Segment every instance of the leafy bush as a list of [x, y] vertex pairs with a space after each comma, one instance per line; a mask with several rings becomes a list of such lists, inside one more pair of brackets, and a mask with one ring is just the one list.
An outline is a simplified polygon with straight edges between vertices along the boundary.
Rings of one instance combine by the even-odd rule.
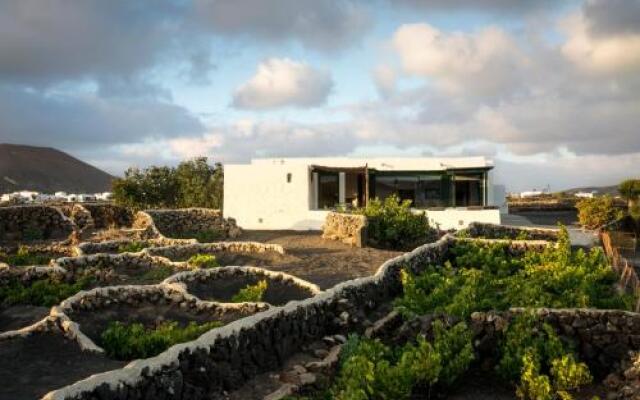
[[193, 340], [209, 330], [222, 326], [222, 322], [216, 321], [200, 324], [192, 322], [181, 328], [177, 322], [162, 322], [154, 328], [146, 328], [140, 323], [125, 324], [120, 322], [111, 322], [100, 338], [100, 344], [110, 357], [121, 360], [128, 360], [155, 356], [175, 344]]
[[257, 284], [253, 285], [248, 285], [244, 288], [239, 290], [237, 294], [232, 297], [231, 302], [235, 303], [250, 302], [261, 302], [264, 294], [268, 287], [268, 284], [266, 280], [260, 280]]
[[136, 168], [131, 168], [126, 171], [124, 178], [114, 179], [112, 186], [114, 200], [117, 204], [135, 209], [200, 207], [222, 209], [223, 187], [223, 169], [221, 164], [217, 163], [213, 166], [209, 165], [206, 157], [181, 162], [177, 168], [153, 166], [143, 170]]
[[622, 217], [622, 211], [615, 207], [613, 197], [606, 195], [590, 198], [586, 198], [579, 201], [576, 205], [578, 212], [579, 223], [586, 228], [591, 229], [596, 229], [601, 227]]
[[141, 276], [141, 280], [144, 282], [156, 282], [161, 281], [167, 278], [172, 275], [174, 271], [172, 267], [167, 265], [163, 265], [159, 266], [155, 266]]
[[470, 242], [457, 243], [451, 250], [455, 257], [454, 264], [448, 263], [441, 267], [427, 266], [418, 277], [406, 272], [401, 273], [405, 293], [395, 301], [396, 307], [404, 314], [410, 316], [434, 312], [442, 312], [461, 317], [469, 317], [473, 311], [505, 310], [511, 307], [554, 307], [558, 308], [585, 307], [630, 309], [633, 303], [632, 296], [616, 293], [614, 286], [616, 277], [601, 249], [595, 247], [588, 254], [582, 250], [572, 251], [566, 230], [562, 227], [557, 247], [550, 246], [542, 252], [530, 251], [520, 258], [509, 255], [506, 244], [481, 244]]
[[422, 336], [418, 336], [415, 343], [409, 343], [395, 351], [377, 340], [361, 339], [356, 336], [351, 336], [342, 351], [340, 367], [335, 384], [330, 390], [331, 398], [348, 400], [361, 399], [409, 399], [415, 387], [431, 387], [437, 383], [447, 386], [455, 382], [466, 370], [473, 359], [473, 353], [471, 340], [472, 334], [463, 322], [448, 330], [437, 320], [434, 324], [434, 339], [431, 344]]
[[59, 303], [63, 300], [89, 287], [93, 280], [89, 277], [85, 277], [74, 283], [68, 283], [55, 279], [40, 279], [27, 286], [18, 281], [13, 281], [3, 286], [0, 286], [0, 303], [5, 305], [24, 304], [38, 306], [50, 307]]
[[220, 266], [215, 256], [208, 254], [196, 254], [188, 259], [187, 263], [196, 267], [205, 269], [212, 268], [216, 268]]
[[10, 254], [0, 253], [0, 261], [8, 264], [14, 266], [44, 265], [49, 263], [52, 257], [48, 255], [31, 253], [26, 246], [20, 246], [15, 254]]
[[372, 245], [390, 249], [405, 250], [427, 242], [434, 241], [437, 237], [437, 232], [429, 226], [428, 219], [424, 213], [413, 213], [410, 207], [412, 202], [408, 200], [402, 201], [395, 195], [387, 197], [384, 201], [377, 199], [370, 200], [366, 207], [355, 211], [366, 216], [368, 221], [367, 233], [369, 241]]
[[119, 245], [118, 248], [117, 252], [119, 253], [132, 252], [132, 253], [139, 252], [148, 247], [149, 247], [149, 245], [143, 242], [136, 241], [128, 243]]

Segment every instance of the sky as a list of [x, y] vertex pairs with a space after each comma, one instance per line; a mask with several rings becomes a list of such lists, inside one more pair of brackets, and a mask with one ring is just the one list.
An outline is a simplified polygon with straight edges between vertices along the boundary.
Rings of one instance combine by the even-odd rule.
[[640, 0], [326, 0], [43, 0], [3, 0], [0, 4], [0, 142], [56, 147], [118, 176], [131, 166], [172, 165], [199, 155], [224, 163], [242, 163], [254, 157], [316, 156], [450, 156], [484, 155], [496, 161], [495, 180], [513, 191], [547, 187], [556, 190], [579, 186], [616, 184], [624, 178], [640, 176]]

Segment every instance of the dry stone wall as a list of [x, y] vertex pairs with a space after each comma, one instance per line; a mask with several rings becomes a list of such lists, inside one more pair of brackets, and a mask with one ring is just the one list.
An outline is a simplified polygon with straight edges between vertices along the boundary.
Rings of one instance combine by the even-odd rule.
[[219, 252], [261, 253], [270, 252], [274, 252], [282, 255], [285, 253], [284, 249], [281, 245], [275, 244], [268, 244], [257, 242], [246, 242], [227, 242], [205, 243], [196, 243], [155, 247], [149, 247], [143, 251], [151, 255], [165, 257], [171, 259], [187, 259], [192, 256], [198, 254], [209, 254]]
[[350, 245], [358, 247], [362, 247], [366, 246], [367, 238], [367, 218], [362, 215], [350, 214], [344, 213], [330, 212], [327, 216], [324, 223], [322, 236], [324, 239], [337, 240]]
[[5, 242], [16, 241], [24, 242], [40, 240], [64, 240], [68, 238], [76, 228], [74, 223], [59, 210], [54, 207], [44, 206], [29, 206], [0, 207], [0, 242], [5, 241]]
[[137, 213], [133, 224], [134, 228], [142, 228], [155, 231], [159, 236], [172, 237], [204, 232], [211, 231], [219, 232], [223, 238], [235, 238], [241, 234], [241, 230], [236, 224], [235, 220], [231, 218], [224, 219], [220, 210], [201, 208], [188, 208], [184, 209], [156, 210], [150, 210], [142, 211]]
[[481, 237], [493, 239], [518, 239], [535, 240], [558, 241], [558, 229], [550, 229], [523, 227], [514, 227], [494, 224], [474, 222], [468, 226], [466, 230], [471, 238]]
[[83, 204], [82, 207], [88, 211], [93, 221], [94, 227], [98, 229], [115, 228], [132, 227], [134, 216], [130, 209], [112, 204]]

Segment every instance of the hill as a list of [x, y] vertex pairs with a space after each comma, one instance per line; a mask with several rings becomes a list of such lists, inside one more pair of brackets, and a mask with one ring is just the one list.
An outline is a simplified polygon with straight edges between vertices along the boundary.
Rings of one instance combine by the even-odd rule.
[[113, 177], [105, 172], [95, 167], [73, 157], [66, 153], [52, 148], [0, 143], [0, 193], [6, 193], [21, 190], [32, 190], [47, 193], [52, 193], [56, 191], [64, 191], [72, 193], [93, 193], [109, 191]]
[[590, 192], [595, 190], [599, 194], [608, 194], [614, 196], [619, 195], [618, 189], [618, 185], [614, 185], [610, 186], [599, 186], [574, 188], [562, 191], [569, 194], [573, 194], [579, 192]]

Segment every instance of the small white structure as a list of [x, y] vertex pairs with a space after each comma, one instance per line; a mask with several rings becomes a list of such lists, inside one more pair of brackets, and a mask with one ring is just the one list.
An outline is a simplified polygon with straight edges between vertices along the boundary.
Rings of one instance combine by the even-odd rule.
[[95, 196], [96, 200], [101, 201], [110, 201], [113, 197], [113, 193], [111, 192], [103, 192], [101, 193], [96, 193]]
[[577, 192], [573, 195], [576, 197], [583, 198], [594, 198], [594, 197], [597, 193], [597, 191], [593, 190], [595, 191], [586, 192], [580, 191], [582, 192]]
[[[250, 164], [236, 165], [225, 165], [224, 194], [224, 216], [235, 218], [239, 225], [245, 229], [296, 230], [320, 230], [328, 212], [338, 207], [364, 206], [369, 199], [376, 197], [382, 199], [394, 193], [402, 199], [410, 199], [416, 210], [426, 212], [431, 223], [442, 229], [461, 229], [473, 221], [500, 224], [500, 211], [496, 202], [491, 177], [493, 162], [482, 157], [446, 158], [343, 158], [309, 158], [253, 159]], [[504, 188], [500, 192], [504, 198]]]
[[534, 189], [535, 190], [521, 192], [519, 196], [521, 198], [527, 198], [538, 197], [544, 194], [546, 192], [538, 190]]

